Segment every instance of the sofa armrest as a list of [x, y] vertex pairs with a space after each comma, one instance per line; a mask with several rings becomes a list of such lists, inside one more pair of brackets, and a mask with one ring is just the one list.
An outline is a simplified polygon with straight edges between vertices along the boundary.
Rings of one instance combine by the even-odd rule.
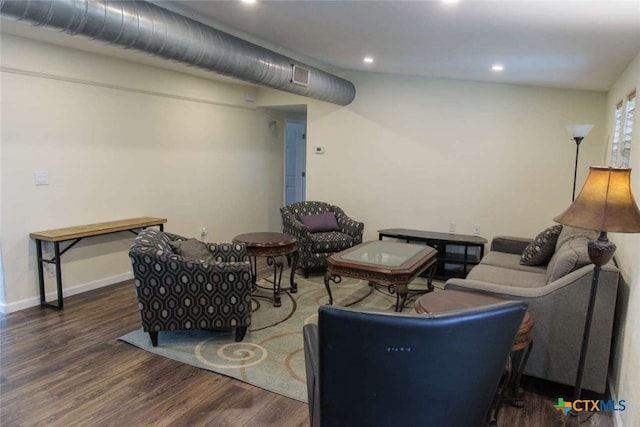
[[283, 225], [283, 232], [292, 235], [297, 239], [299, 243], [306, 241], [310, 241], [310, 231], [308, 227], [298, 220], [292, 212], [283, 208], [281, 209]]
[[342, 209], [336, 206], [332, 206], [332, 209], [334, 209], [335, 216], [341, 232], [346, 234], [354, 238], [356, 243], [361, 243], [364, 229], [364, 223], [352, 219], [347, 216]]
[[[548, 283], [544, 286], [533, 288], [521, 287], [498, 284], [477, 280], [454, 278], [447, 280], [445, 284], [445, 289], [477, 291], [491, 293], [500, 296], [526, 298], [537, 298], [549, 295], [563, 288], [575, 285], [582, 281], [586, 283], [590, 283], [592, 278], [593, 264], [588, 264], [552, 282]], [[612, 264], [606, 264], [602, 269], [601, 283], [606, 282], [604, 276], [608, 274], [615, 274], [615, 280], [617, 280], [617, 268]]]
[[527, 246], [533, 240], [529, 238], [514, 237], [510, 236], [497, 236], [492, 239], [490, 250], [500, 252], [514, 254], [521, 254]]

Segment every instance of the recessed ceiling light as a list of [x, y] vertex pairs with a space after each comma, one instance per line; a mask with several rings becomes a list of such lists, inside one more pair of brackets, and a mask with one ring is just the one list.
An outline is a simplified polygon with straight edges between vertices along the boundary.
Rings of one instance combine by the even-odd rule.
[[256, 3], [256, 0], [239, 0], [243, 3], [249, 4], [253, 4]]
[[444, 3], [458, 3], [459, 0], [440, 0]]
[[364, 57], [363, 61], [366, 63], [373, 63], [374, 61], [375, 60], [371, 57], [367, 56], [368, 57]]
[[491, 68], [493, 71], [500, 72], [504, 70], [504, 66], [500, 64], [496, 64], [491, 67]]

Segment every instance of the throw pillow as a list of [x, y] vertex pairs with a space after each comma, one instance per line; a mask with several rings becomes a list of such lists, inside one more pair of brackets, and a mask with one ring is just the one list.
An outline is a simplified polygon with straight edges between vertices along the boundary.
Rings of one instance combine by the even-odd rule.
[[314, 215], [300, 215], [300, 221], [312, 232], [317, 232], [340, 231], [334, 212], [327, 212], [323, 213]]
[[206, 244], [194, 238], [191, 238], [186, 240], [179, 240], [171, 241], [170, 244], [176, 253], [182, 256], [187, 258], [198, 259], [207, 259], [211, 254], [206, 245]]
[[552, 282], [581, 267], [591, 263], [588, 254], [587, 237], [575, 237], [565, 242], [556, 252], [553, 256], [547, 268], [547, 281]]
[[598, 236], [598, 232], [591, 230], [584, 229], [565, 225], [562, 227], [562, 231], [558, 237], [555, 250], [558, 251], [560, 247], [566, 243], [570, 239], [578, 237], [584, 237], [590, 240], [595, 240]]
[[537, 235], [533, 241], [526, 247], [521, 256], [520, 264], [529, 266], [544, 265], [550, 260], [555, 251], [556, 243], [559, 235], [562, 229], [562, 225], [555, 225], [546, 229]]

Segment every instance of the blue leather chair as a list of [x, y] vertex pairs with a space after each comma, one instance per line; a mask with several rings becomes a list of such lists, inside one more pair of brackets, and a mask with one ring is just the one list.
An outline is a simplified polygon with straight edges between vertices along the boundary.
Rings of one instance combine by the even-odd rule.
[[527, 308], [526, 303], [510, 301], [478, 308], [429, 317], [401, 313], [369, 312], [334, 306], [321, 306], [317, 325], [310, 324], [303, 327], [306, 370], [311, 426], [368, 426], [478, 427], [489, 422], [489, 412], [501, 378], [504, 372], [513, 342]]

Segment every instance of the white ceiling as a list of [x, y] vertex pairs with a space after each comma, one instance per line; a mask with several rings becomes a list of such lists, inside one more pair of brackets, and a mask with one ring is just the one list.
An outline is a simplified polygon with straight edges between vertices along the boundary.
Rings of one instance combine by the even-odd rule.
[[[248, 5], [235, 0], [221, 1], [172, 1], [156, 0], [155, 3], [227, 32], [334, 73], [352, 70], [480, 81], [500, 82], [565, 88], [606, 91], [640, 51], [640, 0], [545, 0], [522, 0], [500, 1], [464, 0], [452, 5], [438, 1], [407, 1], [399, 0], [377, 1], [258, 0], [256, 4]], [[135, 60], [176, 69], [175, 64], [90, 41], [3, 20], [1, 30], [55, 43]], [[489, 67], [497, 62], [505, 66], [503, 73], [492, 72]], [[374, 64], [365, 64], [362, 60], [366, 54], [375, 58]], [[206, 72], [184, 67], [189, 72], [205, 76]]]
[[[640, 0], [569, 1], [559, 0], [523, 0], [501, 1], [463, 0], [453, 5], [439, 1], [278, 1], [258, 0], [256, 4], [249, 5], [236, 1], [155, 1], [182, 11], [197, 20], [206, 19], [291, 51], [305, 55], [327, 65], [330, 71], [356, 70], [481, 81], [492, 81], [580, 89], [607, 90], [640, 51]], [[503, 63], [505, 70], [498, 74], [489, 69], [493, 63]], [[376, 61], [370, 65], [362, 63], [365, 55], [372, 55]]]

